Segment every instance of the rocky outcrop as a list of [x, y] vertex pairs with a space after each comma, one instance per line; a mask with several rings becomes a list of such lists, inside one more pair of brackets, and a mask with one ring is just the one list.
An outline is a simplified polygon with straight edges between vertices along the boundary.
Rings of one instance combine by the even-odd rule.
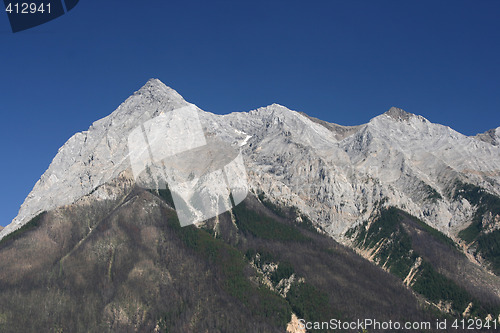
[[301, 323], [295, 313], [292, 313], [292, 316], [290, 321], [287, 326], [286, 331], [288, 333], [305, 333], [306, 331], [303, 324]]
[[477, 134], [475, 137], [480, 140], [491, 144], [495, 146], [499, 146], [500, 144], [500, 127], [499, 127], [495, 129], [491, 129], [483, 133]]

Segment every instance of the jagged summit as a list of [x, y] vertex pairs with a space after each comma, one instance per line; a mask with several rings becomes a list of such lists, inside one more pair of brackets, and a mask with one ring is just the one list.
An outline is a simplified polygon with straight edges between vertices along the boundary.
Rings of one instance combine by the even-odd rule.
[[157, 79], [153, 79], [148, 80], [143, 86], [128, 98], [113, 112], [108, 116], [95, 122], [91, 128], [97, 126], [103, 126], [107, 128], [112, 127], [117, 127], [114, 125], [122, 123], [121, 133], [128, 133], [123, 129], [128, 129], [156, 116], [161, 112], [167, 112], [182, 107], [187, 106], [189, 103], [185, 101], [183, 97], [175, 90], [169, 87]]
[[137, 94], [152, 95], [156, 95], [158, 98], [158, 95], [162, 95], [167, 98], [178, 100], [185, 100], [177, 91], [170, 87], [166, 85], [158, 79], [154, 78], [150, 78], [136, 93]]
[[254, 110], [250, 111], [250, 113], [270, 114], [276, 113], [280, 113], [284, 112], [285, 113], [289, 113], [294, 112], [288, 108], [287, 107], [277, 103], [272, 103], [272, 104], [262, 107], [260, 107]]
[[384, 115], [386, 115], [396, 120], [401, 121], [406, 121], [410, 119], [410, 118], [414, 116], [414, 114], [407, 112], [400, 108], [395, 107], [391, 107], [389, 110], [384, 113]]
[[[185, 100], [177, 91], [170, 87], [166, 85], [158, 79], [152, 78], [147, 81], [141, 88], [132, 95], [129, 99], [133, 99], [135, 97], [140, 97], [142, 103], [152, 103], [159, 102], [162, 106], [166, 106], [171, 103], [177, 107], [182, 106], [188, 104]], [[128, 101], [127, 99], [124, 104]]]
[[495, 146], [499, 146], [500, 144], [500, 127], [497, 128], [486, 131], [487, 132], [477, 134], [475, 137], [480, 140], [491, 144]]
[[163, 87], [161, 88], [166, 87], [171, 89], [171, 88], [167, 86], [160, 80], [156, 78], [150, 78], [141, 89], [145, 87], [152, 86]]
[[278, 109], [282, 109], [290, 111], [292, 110], [289, 109], [285, 106], [281, 104], [277, 103], [273, 103], [264, 107], [265, 108]]

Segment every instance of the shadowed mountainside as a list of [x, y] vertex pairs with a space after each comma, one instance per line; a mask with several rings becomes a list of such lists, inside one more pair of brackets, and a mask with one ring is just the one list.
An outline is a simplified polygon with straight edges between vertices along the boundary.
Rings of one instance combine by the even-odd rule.
[[[199, 332], [207, 330], [211, 332], [283, 332], [293, 312], [306, 319], [315, 320], [370, 318], [381, 320], [431, 320], [433, 316], [421, 307], [417, 298], [394, 277], [318, 231], [305, 219], [300, 224], [289, 217], [298, 214], [290, 209], [282, 209], [279, 217], [254, 196], [250, 196], [232, 211], [211, 220], [202, 228], [179, 226], [175, 212], [170, 206], [168, 193], [154, 193], [133, 187], [124, 187], [115, 199], [96, 202], [85, 200], [45, 213], [38, 218], [37, 224], [0, 243], [0, 327], [2, 332], [37, 332], [41, 331], [82, 332]], [[288, 291], [280, 285], [289, 284]], [[274, 265], [276, 269], [265, 271]]]

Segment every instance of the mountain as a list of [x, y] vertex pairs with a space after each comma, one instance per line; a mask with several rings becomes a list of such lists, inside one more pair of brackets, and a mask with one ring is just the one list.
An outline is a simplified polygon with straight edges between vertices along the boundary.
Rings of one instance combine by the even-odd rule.
[[[250, 111], [219, 115], [206, 112], [185, 101], [177, 92], [153, 78], [109, 115], [94, 123], [87, 131], [73, 135], [63, 146], [26, 199], [12, 223], [0, 231], [0, 327], [4, 331], [58, 330], [67, 331], [214, 331], [238, 327], [240, 331], [281, 332], [294, 315], [311, 320], [373, 318], [390, 320], [435, 320], [438, 316], [496, 318], [500, 315], [500, 152], [498, 132], [470, 137], [395, 107], [359, 126], [343, 126], [320, 120], [276, 104]], [[195, 110], [207, 142], [219, 152], [189, 157], [193, 161], [203, 160], [197, 167], [219, 167], [229, 148], [241, 150], [249, 192], [245, 198], [231, 209], [196, 226], [182, 227], [174, 208], [175, 194], [168, 187], [158, 190], [138, 187], [131, 163], [129, 141], [135, 130], [149, 125], [148, 121], [166, 116], [177, 125], [182, 116], [179, 110]], [[216, 188], [220, 179], [206, 179], [207, 188]], [[217, 195], [204, 191], [209, 201], [221, 204]], [[36, 312], [43, 303], [48, 312]], [[32, 315], [33, 327], [25, 321]]]
[[489, 130], [483, 133], [477, 134], [476, 137], [478, 139], [496, 146], [500, 145], [500, 127], [497, 127], [499, 128]]
[[[360, 126], [346, 127], [319, 121], [279, 105], [274, 104], [254, 111], [219, 115], [198, 110], [205, 132], [233, 144], [243, 144], [242, 149], [252, 189], [264, 191], [271, 199], [296, 206], [338, 239], [352, 226], [361, 223], [371, 215], [377, 202], [385, 200], [385, 205], [400, 207], [449, 235], [455, 235], [468, 224], [474, 211], [469, 204], [449, 198], [455, 180], [476, 185], [495, 195], [500, 195], [500, 147], [465, 136], [445, 126], [434, 124], [422, 117], [394, 108]], [[26, 199], [14, 221], [0, 233], [1, 237], [27, 222], [38, 213], [72, 203], [130, 168], [127, 140], [129, 134], [137, 125], [164, 112], [189, 105], [179, 94], [156, 79], [152, 79], [108, 116], [94, 123], [87, 131], [76, 134], [65, 143]]]

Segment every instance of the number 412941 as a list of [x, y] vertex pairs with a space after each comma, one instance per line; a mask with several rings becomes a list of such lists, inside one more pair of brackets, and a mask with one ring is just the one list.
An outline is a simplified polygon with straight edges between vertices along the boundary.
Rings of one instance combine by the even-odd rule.
[[455, 319], [451, 327], [455, 329], [470, 330], [495, 329], [496, 331], [497, 327], [497, 321], [495, 320], [483, 320], [479, 318], [475, 319], [469, 318], [471, 319], [460, 319], [462, 320]]
[[42, 13], [42, 14], [46, 12], [49, 14], [51, 13], [51, 4], [49, 3], [42, 3], [38, 5], [39, 4], [33, 3], [8, 3], [6, 10], [9, 14], [29, 14]]

